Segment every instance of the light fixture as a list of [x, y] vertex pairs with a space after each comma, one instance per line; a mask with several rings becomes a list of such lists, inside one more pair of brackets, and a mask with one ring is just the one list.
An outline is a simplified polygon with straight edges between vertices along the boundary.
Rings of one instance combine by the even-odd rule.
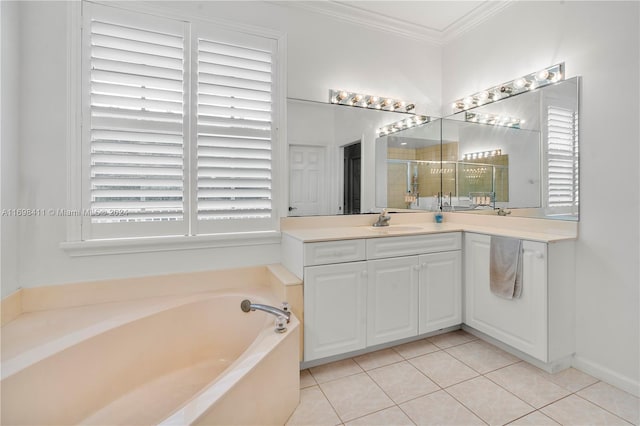
[[396, 132], [425, 124], [431, 121], [431, 117], [424, 115], [416, 115], [404, 119], [382, 127], [376, 130], [376, 134], [379, 136], [384, 136], [389, 135]]
[[483, 151], [471, 153], [464, 154], [463, 159], [463, 161], [479, 159], [492, 157], [502, 155], [501, 149], [495, 149], [493, 150]]
[[457, 100], [452, 105], [454, 113], [466, 110], [511, 96], [515, 95], [564, 80], [564, 62], [547, 67], [544, 69], [476, 93]]
[[334, 104], [389, 111], [400, 112], [406, 113], [415, 109], [415, 103], [404, 101], [391, 98], [381, 97], [346, 91], [332, 89], [330, 92], [330, 103]]
[[502, 115], [484, 113], [468, 112], [468, 110], [465, 114], [465, 121], [469, 122], [492, 125], [496, 126], [500, 126], [519, 129], [521, 124], [523, 124], [525, 121], [518, 118]]

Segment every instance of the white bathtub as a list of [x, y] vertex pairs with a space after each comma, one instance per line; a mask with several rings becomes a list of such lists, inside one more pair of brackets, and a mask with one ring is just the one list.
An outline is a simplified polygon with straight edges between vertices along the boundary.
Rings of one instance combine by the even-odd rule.
[[207, 293], [183, 298], [179, 302], [159, 304], [163, 308], [133, 319], [130, 314], [115, 316], [76, 332], [28, 351], [3, 364], [1, 419], [3, 425], [38, 425], [99, 424], [103, 425], [190, 424], [284, 424], [299, 402], [298, 346], [299, 342], [298, 320], [293, 316], [286, 332], [280, 335], [274, 331], [272, 315], [258, 311], [247, 313], [240, 311], [241, 299], [248, 298], [255, 303], [274, 303], [257, 289], [256, 293]]

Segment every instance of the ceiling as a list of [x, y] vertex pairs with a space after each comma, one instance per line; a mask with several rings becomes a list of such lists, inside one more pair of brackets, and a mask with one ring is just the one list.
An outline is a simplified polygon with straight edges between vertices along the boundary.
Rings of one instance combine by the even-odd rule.
[[344, 1], [325, 0], [321, 1], [294, 1], [278, 2], [288, 6], [302, 8], [334, 17], [343, 20], [402, 35], [410, 38], [443, 44], [455, 38], [501, 10], [509, 4], [511, 0], [446, 1], [424, 0], [358, 0]]

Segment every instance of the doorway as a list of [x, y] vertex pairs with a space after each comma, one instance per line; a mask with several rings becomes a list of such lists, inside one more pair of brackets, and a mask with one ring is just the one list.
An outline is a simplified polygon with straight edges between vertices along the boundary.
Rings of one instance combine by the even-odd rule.
[[326, 194], [327, 190], [326, 187], [325, 148], [321, 146], [289, 145], [289, 171], [290, 179], [289, 210], [289, 216], [302, 216], [326, 214], [327, 207]]
[[344, 147], [344, 195], [343, 200], [344, 214], [359, 214], [361, 206], [361, 143], [359, 142]]

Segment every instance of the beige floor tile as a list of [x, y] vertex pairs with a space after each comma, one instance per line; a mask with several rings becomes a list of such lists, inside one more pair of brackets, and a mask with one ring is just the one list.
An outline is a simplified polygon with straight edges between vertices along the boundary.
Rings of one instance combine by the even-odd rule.
[[317, 383], [313, 377], [308, 369], [305, 369], [300, 371], [300, 387], [301, 389], [316, 385]]
[[569, 391], [555, 384], [548, 380], [542, 375], [526, 367], [524, 361], [492, 372], [485, 376], [495, 382], [534, 407], [539, 408], [569, 395]]
[[444, 351], [440, 351], [413, 358], [408, 361], [437, 384], [442, 387], [446, 387], [469, 379], [478, 376], [478, 373], [454, 358]]
[[554, 374], [548, 373], [529, 364], [525, 364], [527, 368], [540, 373], [548, 380], [572, 392], [576, 392], [597, 382], [597, 379], [587, 374], [573, 368], [569, 368]]
[[640, 398], [634, 396], [630, 394], [603, 382], [599, 382], [584, 389], [576, 394], [636, 425], [640, 425]]
[[346, 422], [372, 413], [394, 405], [393, 401], [389, 399], [376, 383], [365, 373], [355, 375], [346, 377], [321, 384], [320, 387], [336, 411], [341, 420]]
[[292, 415], [285, 425], [339, 425], [341, 421], [332, 407], [318, 386], [314, 386], [300, 390], [300, 403]]
[[414, 424], [401, 409], [395, 406], [357, 419], [347, 423], [346, 426], [387, 426], [391, 425], [396, 426], [414, 426]]
[[515, 363], [520, 361], [520, 359], [490, 344], [480, 340], [470, 342], [446, 349], [447, 352], [475, 370], [483, 374]]
[[412, 358], [429, 353], [435, 352], [441, 349], [425, 339], [421, 339], [413, 342], [411, 342], [393, 347], [393, 349], [406, 359]]
[[492, 425], [497, 424], [504, 424], [514, 420], [534, 411], [532, 407], [494, 383], [484, 377], [478, 377], [471, 380], [458, 384], [445, 390], [467, 407], [475, 414], [488, 423]]
[[428, 395], [415, 399], [400, 405], [400, 407], [417, 425], [450, 425], [454, 426], [467, 425], [484, 425], [484, 422], [465, 407], [444, 391], [438, 391]]
[[365, 370], [369, 370], [391, 364], [405, 360], [394, 350], [390, 349], [391, 348], [365, 354], [354, 358], [354, 360]]
[[440, 389], [441, 388], [424, 375], [408, 362], [403, 362], [394, 364], [368, 371], [368, 374], [383, 390], [397, 404], [422, 396]]
[[563, 425], [569, 426], [574, 425], [578, 426], [587, 425], [628, 425], [629, 423], [601, 408], [575, 395], [571, 395], [566, 398], [560, 400], [541, 409], [543, 413]]
[[455, 346], [461, 344], [469, 342], [478, 339], [475, 336], [462, 330], [457, 330], [455, 331], [431, 337], [428, 340], [440, 348], [443, 349]]
[[555, 426], [560, 425], [552, 419], [538, 411], [534, 412], [514, 421], [514, 422], [508, 424], [511, 426]]
[[346, 359], [344, 360], [338, 361], [310, 368], [310, 371], [314, 378], [318, 383], [322, 383], [355, 374], [363, 372], [362, 368], [352, 359]]

